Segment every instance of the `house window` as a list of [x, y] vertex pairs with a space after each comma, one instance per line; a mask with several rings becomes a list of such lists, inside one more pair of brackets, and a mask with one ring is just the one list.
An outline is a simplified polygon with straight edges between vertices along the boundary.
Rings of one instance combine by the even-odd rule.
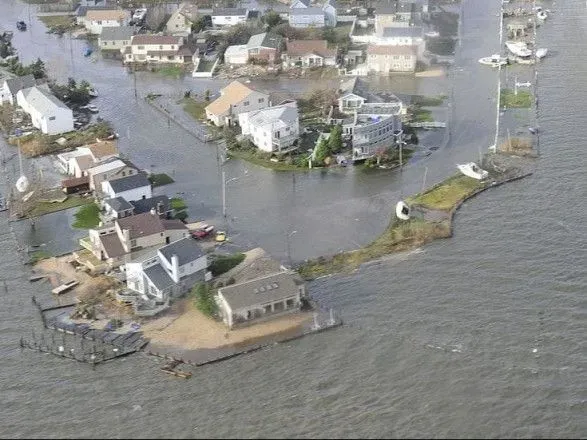
[[175, 49], [174, 45], [172, 45], [170, 46], [171, 50], [174, 50]]
[[51, 120], [55, 120], [57, 118], [54, 116], [52, 116], [47, 119]]
[[164, 233], [160, 233], [160, 236], [163, 237], [164, 235]]
[[136, 238], [135, 240], [131, 240], [131, 248], [137, 247], [136, 246]]
[[264, 102], [264, 98], [259, 98], [258, 102], [261, 103], [263, 103]]
[[273, 308], [275, 312], [283, 311], [284, 309], [284, 303], [281, 301], [273, 304]]
[[163, 46], [161, 44], [159, 47], [160, 50], [163, 50]]
[[97, 23], [98, 25], [102, 25], [102, 20], [98, 20]]
[[138, 48], [138, 50], [144, 50], [144, 46], [140, 45], [136, 48]]
[[172, 60], [175, 58], [172, 56], [168, 56], [167, 58], [168, 60]]
[[250, 102], [249, 101], [245, 101], [243, 104], [244, 106], [248, 106]]
[[265, 306], [264, 307], [264, 312], [267, 313], [271, 313], [272, 309], [271, 305], [267, 305]]
[[123, 170], [122, 172], [122, 176], [124, 177], [125, 176], [125, 172]]
[[294, 300], [295, 299], [287, 299], [286, 302], [286, 308], [288, 309], [293, 308], [295, 303]]
[[126, 45], [124, 46], [128, 45], [128, 41], [123, 41], [123, 45]]

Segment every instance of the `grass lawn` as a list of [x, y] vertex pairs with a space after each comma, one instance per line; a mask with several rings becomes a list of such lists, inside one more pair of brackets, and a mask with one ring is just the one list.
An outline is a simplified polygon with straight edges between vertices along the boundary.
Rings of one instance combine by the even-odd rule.
[[447, 97], [446, 95], [434, 96], [413, 95], [411, 99], [411, 104], [421, 106], [441, 106], [444, 101]]
[[26, 216], [30, 218], [33, 217], [39, 217], [51, 213], [75, 207], [89, 204], [94, 202], [91, 198], [84, 198], [77, 196], [70, 196], [63, 202], [57, 202], [53, 203], [49, 202], [40, 202], [35, 205], [34, 208], [29, 211]]
[[434, 120], [432, 116], [432, 112], [429, 110], [418, 107], [413, 110], [413, 117], [412, 121], [415, 122], [431, 122]]
[[89, 229], [98, 226], [100, 220], [99, 216], [100, 210], [98, 206], [94, 203], [93, 203], [80, 207], [75, 214], [75, 220], [72, 226], [75, 228], [84, 229]]
[[529, 91], [525, 90], [518, 90], [516, 95], [513, 90], [509, 89], [502, 89], [500, 95], [500, 107], [517, 108], [527, 108], [531, 107], [532, 103], [532, 95]]
[[187, 208], [187, 206], [185, 202], [182, 198], [176, 197], [170, 199], [171, 208], [175, 210], [182, 210]]
[[161, 186], [173, 183], [175, 182], [171, 177], [164, 173], [160, 173], [156, 174], [151, 174], [148, 178], [154, 188], [155, 187]]
[[207, 101], [199, 101], [193, 98], [189, 97], [182, 100], [183, 106], [184, 111], [185, 111], [196, 120], [205, 120], [206, 118], [205, 107], [211, 102]]
[[154, 71], [164, 76], [178, 78], [176, 77], [181, 77], [184, 72], [184, 68], [179, 66], [165, 66], [155, 69], [156, 70]]
[[239, 264], [245, 259], [245, 254], [241, 253], [238, 253], [230, 255], [224, 255], [216, 256], [209, 265], [209, 269], [214, 277], [225, 273]]
[[408, 203], [424, 206], [426, 208], [436, 210], [449, 211], [461, 200], [469, 196], [474, 192], [484, 186], [482, 182], [466, 176], [459, 174], [450, 177], [441, 183], [422, 193], [409, 198]]
[[48, 29], [60, 29], [66, 31], [71, 29], [76, 28], [75, 17], [66, 15], [58, 15], [54, 16], [41, 16], [37, 18], [44, 23]]
[[51, 254], [45, 251], [39, 250], [41, 251], [36, 251], [30, 254], [29, 256], [29, 260], [28, 264], [33, 265], [34, 265], [40, 261], [49, 258], [53, 257], [52, 256]]
[[278, 171], [305, 171], [309, 169], [306, 167], [301, 167], [294, 164], [290, 164], [283, 162], [273, 162], [269, 160], [266, 160], [258, 156], [254, 151], [250, 150], [241, 150], [235, 149], [228, 152], [229, 156], [238, 158], [260, 166]]

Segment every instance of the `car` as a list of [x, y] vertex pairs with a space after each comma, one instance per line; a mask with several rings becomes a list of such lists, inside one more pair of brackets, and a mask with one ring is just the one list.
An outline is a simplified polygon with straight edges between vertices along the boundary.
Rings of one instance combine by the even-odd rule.
[[218, 242], [222, 242], [226, 241], [226, 232], [222, 231], [218, 231], [216, 234], [215, 241]]
[[201, 239], [206, 237], [210, 235], [213, 231], [214, 230], [214, 226], [204, 225], [203, 226], [196, 230], [191, 234], [193, 238], [197, 239]]

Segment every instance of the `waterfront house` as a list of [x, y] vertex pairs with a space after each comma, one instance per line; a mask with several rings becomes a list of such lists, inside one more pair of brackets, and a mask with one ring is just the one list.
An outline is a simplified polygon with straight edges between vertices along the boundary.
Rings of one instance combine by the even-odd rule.
[[134, 214], [138, 214], [150, 212], [153, 210], [163, 219], [169, 219], [172, 215], [172, 211], [170, 199], [165, 195], [161, 195], [148, 198], [131, 201], [129, 202], [133, 207]]
[[249, 11], [244, 8], [214, 8], [212, 12], [211, 17], [213, 27], [218, 27], [233, 26], [237, 24], [244, 23], [246, 22], [248, 17]]
[[85, 15], [79, 18], [78, 23], [83, 25], [87, 29], [89, 33], [99, 35], [104, 27], [113, 27], [128, 26], [130, 22], [131, 18], [130, 12], [126, 10], [115, 8], [99, 8], [93, 9], [94, 8], [85, 10]]
[[177, 36], [188, 37], [192, 32], [192, 26], [198, 18], [198, 8], [196, 4], [182, 3], [176, 11], [172, 13], [165, 26], [166, 33], [170, 35]]
[[282, 56], [283, 64], [285, 68], [296, 67], [311, 67], [334, 66], [337, 64], [336, 58], [337, 52], [337, 48], [327, 48], [328, 44], [326, 40], [295, 40], [286, 42], [286, 51]]
[[243, 65], [248, 63], [249, 57], [247, 45], [233, 45], [227, 47], [224, 53], [224, 63], [232, 65]]
[[17, 104], [31, 117], [32, 125], [38, 129], [44, 134], [54, 135], [69, 132], [74, 130], [72, 110], [44, 87], [33, 86], [33, 87], [22, 89], [17, 93]]
[[267, 62], [268, 64], [272, 65], [279, 59], [281, 50], [283, 46], [283, 37], [269, 32], [258, 34], [251, 36], [246, 46], [249, 61], [254, 60]]
[[417, 63], [417, 49], [415, 46], [391, 45], [370, 45], [367, 50], [367, 65], [369, 70], [379, 73], [387, 74], [391, 72], [415, 72]]
[[127, 286], [130, 290], [140, 293], [144, 299], [153, 299], [164, 300], [174, 296], [180, 296], [186, 293], [197, 283], [205, 280], [208, 263], [206, 254], [196, 241], [189, 237], [172, 242], [158, 249], [155, 254], [145, 258], [140, 261], [130, 262], [125, 265], [125, 270], [127, 277]]
[[198, 54], [197, 47], [194, 45], [186, 44], [184, 38], [180, 36], [141, 34], [131, 36], [130, 44], [121, 49], [123, 57], [123, 63], [139, 63], [178, 64], [193, 63]]
[[119, 26], [117, 27], [103, 27], [98, 40], [98, 44], [103, 56], [111, 58], [122, 58], [121, 49], [122, 49], [130, 44], [131, 37], [137, 33], [138, 28], [134, 26]]
[[234, 81], [219, 91], [221, 96], [207, 106], [205, 110], [207, 119], [211, 121], [217, 126], [232, 125], [238, 123], [238, 116], [240, 113], [247, 112], [264, 108], [269, 105], [269, 95], [251, 89], [238, 81]]
[[116, 157], [110, 157], [93, 166], [87, 170], [90, 188], [98, 197], [102, 196], [102, 187], [101, 183], [105, 181], [124, 177], [138, 173], [137, 167], [130, 162]]
[[217, 294], [217, 300], [223, 321], [230, 330], [236, 326], [248, 324], [289, 313], [300, 311], [302, 298], [306, 296], [304, 284], [297, 279], [291, 272], [283, 271], [244, 282], [220, 288]]
[[290, 10], [289, 19], [289, 26], [296, 28], [307, 28], [309, 27], [320, 28], [325, 26], [325, 13], [322, 8], [316, 7], [309, 7], [307, 8], [295, 8]]
[[117, 197], [111, 198], [103, 200], [104, 216], [112, 220], [118, 219], [130, 216], [134, 214], [134, 208], [124, 197]]
[[325, 25], [331, 27], [336, 27], [338, 20], [338, 16], [336, 8], [337, 8], [336, 0], [326, 0], [322, 8], [324, 12], [325, 21]]
[[66, 174], [78, 177], [87, 176], [89, 169], [102, 162], [110, 158], [118, 156], [118, 150], [114, 142], [110, 141], [101, 141], [95, 143], [79, 147], [73, 151], [57, 154], [57, 163]]
[[36, 85], [36, 80], [32, 74], [27, 74], [29, 75], [20, 76], [4, 80], [0, 89], [0, 105], [7, 103], [13, 106], [16, 102], [16, 96], [19, 91], [25, 89], [32, 87]]
[[250, 138], [255, 145], [261, 150], [267, 152], [279, 152], [293, 145], [299, 137], [299, 117], [297, 105], [294, 101], [284, 104], [250, 112], [242, 113], [239, 116], [239, 124], [242, 130], [242, 134]]
[[123, 197], [126, 201], [131, 201], [149, 198], [152, 198], [152, 191], [151, 184], [147, 177], [144, 173], [139, 172], [129, 176], [117, 178], [113, 180], [108, 180], [101, 182], [102, 192], [105, 198], [110, 198]]

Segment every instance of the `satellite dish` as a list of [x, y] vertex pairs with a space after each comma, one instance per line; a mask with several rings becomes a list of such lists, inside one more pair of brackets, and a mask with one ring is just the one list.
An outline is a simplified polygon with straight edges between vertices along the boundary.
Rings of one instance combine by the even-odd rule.
[[396, 205], [396, 215], [399, 219], [404, 220], [409, 220], [410, 218], [410, 207], [403, 201], [399, 201]]

